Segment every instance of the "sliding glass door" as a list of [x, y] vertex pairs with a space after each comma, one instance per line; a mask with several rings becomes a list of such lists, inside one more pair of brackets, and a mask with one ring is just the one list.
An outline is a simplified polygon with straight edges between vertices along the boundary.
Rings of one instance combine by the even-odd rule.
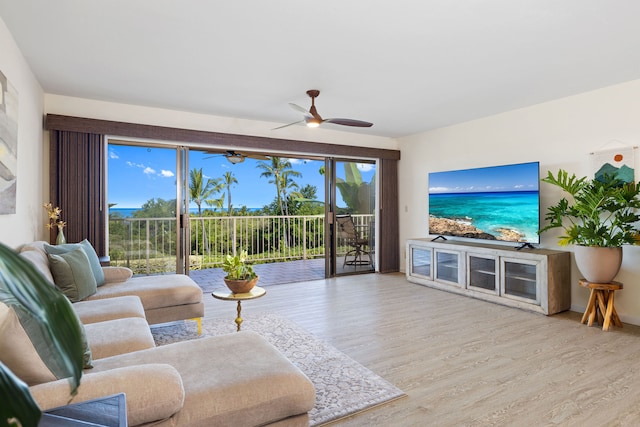
[[[191, 270], [220, 269], [225, 256], [246, 249], [253, 264], [266, 264], [296, 262], [306, 271], [319, 271], [315, 264], [325, 262], [325, 277], [376, 271], [376, 163], [372, 161], [285, 157], [193, 147], [185, 147], [111, 140], [108, 145], [109, 253], [112, 265], [129, 267], [137, 274], [187, 273]], [[305, 276], [304, 280], [322, 278]]]
[[326, 263], [326, 268], [329, 276], [369, 272], [375, 271], [375, 247], [376, 227], [375, 223], [376, 201], [376, 164], [370, 161], [358, 160], [342, 160], [328, 159], [326, 167], [330, 172], [327, 176], [327, 204], [328, 231], [327, 244], [330, 249], [330, 256]]
[[155, 274], [179, 271], [179, 228], [176, 198], [177, 191], [178, 151], [175, 147], [129, 145], [110, 141], [108, 145], [108, 191], [109, 221], [108, 245], [111, 265], [129, 267], [137, 274]]

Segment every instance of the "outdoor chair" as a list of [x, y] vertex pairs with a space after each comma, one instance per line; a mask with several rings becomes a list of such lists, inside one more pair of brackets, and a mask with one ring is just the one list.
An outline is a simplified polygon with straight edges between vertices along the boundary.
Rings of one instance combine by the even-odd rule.
[[343, 265], [357, 266], [358, 265], [373, 265], [373, 259], [369, 247], [369, 239], [365, 237], [361, 236], [350, 214], [336, 216], [336, 226], [338, 235], [344, 244], [351, 248], [345, 255]]

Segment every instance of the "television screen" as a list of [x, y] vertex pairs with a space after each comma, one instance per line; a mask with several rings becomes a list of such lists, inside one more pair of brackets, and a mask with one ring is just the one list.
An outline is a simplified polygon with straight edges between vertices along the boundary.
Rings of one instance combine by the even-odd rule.
[[540, 212], [539, 203], [539, 162], [526, 163], [460, 170], [429, 173], [429, 233], [434, 235], [528, 243], [539, 243]]

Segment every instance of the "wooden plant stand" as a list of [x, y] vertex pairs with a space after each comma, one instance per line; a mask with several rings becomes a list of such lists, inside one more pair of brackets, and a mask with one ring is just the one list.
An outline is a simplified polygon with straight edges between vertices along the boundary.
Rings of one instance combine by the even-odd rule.
[[595, 320], [602, 325], [603, 331], [609, 331], [611, 322], [616, 326], [622, 327], [622, 323], [619, 318], [614, 306], [614, 295], [615, 291], [623, 289], [623, 283], [613, 281], [609, 283], [594, 283], [590, 282], [585, 279], [580, 279], [579, 286], [590, 289], [590, 295], [587, 307], [581, 321], [583, 324], [588, 322], [588, 326], [592, 326]]

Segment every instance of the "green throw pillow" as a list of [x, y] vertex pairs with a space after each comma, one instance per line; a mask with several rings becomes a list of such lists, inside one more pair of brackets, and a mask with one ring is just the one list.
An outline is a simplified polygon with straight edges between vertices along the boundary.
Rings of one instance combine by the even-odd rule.
[[89, 241], [85, 239], [82, 242], [76, 243], [57, 245], [53, 245], [45, 244], [45, 250], [48, 254], [59, 255], [79, 248], [83, 249], [88, 258], [97, 286], [102, 286], [105, 282], [105, 277], [99, 259], [95, 250]]
[[82, 248], [77, 249], [58, 255], [48, 254], [50, 267], [56, 286], [68, 297], [71, 302], [76, 302], [81, 301], [97, 292], [97, 284], [91, 269], [88, 258]]

